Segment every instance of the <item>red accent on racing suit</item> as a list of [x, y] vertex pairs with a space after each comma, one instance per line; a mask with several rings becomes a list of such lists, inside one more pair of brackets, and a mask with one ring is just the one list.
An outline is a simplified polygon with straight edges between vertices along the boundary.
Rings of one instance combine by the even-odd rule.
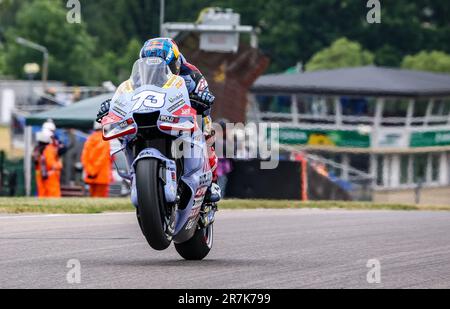
[[[205, 78], [201, 72], [197, 67], [192, 64], [188, 63], [185, 58], [181, 55], [182, 62], [181, 60], [180, 76], [185, 80], [188, 90], [189, 94], [197, 94], [202, 91], [209, 90], [208, 84]], [[209, 161], [213, 174], [213, 181], [217, 181], [217, 169], [218, 159], [214, 147], [215, 140], [214, 135], [207, 135], [206, 138], [209, 149], [208, 151]]]

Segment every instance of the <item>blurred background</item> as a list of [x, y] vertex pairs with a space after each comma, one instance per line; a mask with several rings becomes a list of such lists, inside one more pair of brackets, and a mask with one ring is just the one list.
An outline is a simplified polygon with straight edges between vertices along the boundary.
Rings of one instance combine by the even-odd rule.
[[[246, 149], [235, 149], [236, 157], [222, 161], [221, 183], [226, 197], [316, 200], [358, 200], [395, 203], [450, 204], [450, 56], [450, 2], [445, 0], [392, 1], [334, 0], [301, 1], [293, 0], [212, 1], [200, 0], [107, 0], [85, 1], [45, 0], [0, 0], [0, 149], [1, 194], [13, 196], [36, 195], [32, 155], [37, 133], [50, 118], [56, 126], [58, 139], [67, 149], [61, 154], [63, 165], [61, 180], [63, 196], [83, 196], [87, 194], [80, 157], [99, 105], [127, 78], [145, 40], [162, 35], [175, 38], [186, 58], [202, 70], [217, 97], [212, 116], [224, 126], [228, 123], [278, 123], [281, 154], [279, 168], [266, 171], [259, 169], [260, 159], [247, 159]], [[110, 196], [128, 195], [128, 187], [116, 173], [110, 188]], [[219, 136], [219, 141], [237, 138], [252, 140], [252, 132], [235, 131]]]

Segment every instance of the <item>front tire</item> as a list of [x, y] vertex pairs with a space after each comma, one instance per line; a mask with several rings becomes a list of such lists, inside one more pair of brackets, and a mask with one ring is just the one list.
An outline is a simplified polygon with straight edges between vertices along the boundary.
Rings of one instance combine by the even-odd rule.
[[205, 228], [198, 228], [195, 233], [193, 237], [188, 241], [180, 244], [175, 244], [176, 251], [181, 255], [184, 259], [189, 260], [197, 261], [202, 260], [207, 256], [212, 248], [213, 242], [213, 223]]
[[164, 199], [163, 188], [159, 175], [160, 164], [158, 160], [152, 158], [150, 159], [143, 159], [137, 162], [136, 169], [136, 184], [138, 200], [138, 204], [137, 215], [141, 229], [149, 245], [154, 249], [160, 251], [167, 249], [171, 245], [172, 237], [168, 233], [167, 219], [168, 215]]

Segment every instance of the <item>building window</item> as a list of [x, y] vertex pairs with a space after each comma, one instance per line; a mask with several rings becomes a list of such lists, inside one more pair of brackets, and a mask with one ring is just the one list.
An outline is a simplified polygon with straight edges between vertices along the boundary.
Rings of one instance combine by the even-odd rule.
[[438, 182], [439, 182], [440, 174], [440, 154], [435, 153], [430, 155], [431, 165], [431, 177], [432, 177], [431, 181], [435, 183]]
[[376, 99], [372, 98], [357, 98], [341, 97], [340, 100], [342, 111], [343, 116], [364, 116], [373, 117], [375, 114]]
[[340, 97], [340, 104], [342, 112], [343, 123], [351, 125], [365, 124], [369, 125], [373, 123], [373, 119], [375, 115], [376, 105], [376, 98], [360, 98]]
[[445, 101], [444, 99], [444, 105], [443, 114], [449, 116], [450, 116], [450, 99], [446, 99]]
[[370, 156], [367, 154], [350, 154], [350, 166], [355, 169], [361, 171], [365, 173], [369, 173], [370, 169]]
[[404, 126], [406, 123], [406, 119], [409, 105], [410, 101], [405, 99], [387, 99], [384, 104], [383, 113], [382, 125], [387, 126]]
[[413, 163], [414, 169], [414, 182], [415, 184], [424, 183], [427, 181], [427, 171], [428, 155], [426, 154], [419, 154], [414, 156], [414, 165]]
[[[409, 187], [415, 185], [421, 184], [425, 186], [439, 183], [441, 175], [441, 153], [425, 153], [423, 154], [410, 154], [412, 155], [405, 154], [399, 156], [399, 175], [393, 174], [393, 170], [398, 170], [392, 168], [393, 161], [391, 156], [383, 156], [381, 155], [377, 156], [377, 182], [378, 186], [387, 187], [396, 182], [389, 181], [389, 183], [385, 183], [385, 178], [383, 178], [384, 174], [388, 173], [390, 179], [397, 177], [399, 177], [399, 185], [403, 187]], [[384, 163], [388, 165], [386, 168], [383, 167]]]
[[450, 101], [448, 100], [436, 100], [434, 103], [432, 111], [432, 116], [448, 116], [450, 111]]
[[410, 156], [408, 155], [401, 155], [400, 158], [401, 169], [400, 172], [400, 184], [405, 185], [405, 184], [409, 184], [410, 180], [409, 176], [410, 174]]
[[424, 121], [426, 116], [429, 104], [429, 100], [423, 99], [419, 99], [421, 100], [416, 100], [414, 104], [414, 110], [412, 124], [414, 126], [420, 126], [424, 125]]
[[267, 113], [291, 113], [291, 102], [292, 104], [291, 96], [269, 96], [257, 95], [256, 100], [258, 103], [259, 108], [260, 112]]
[[431, 112], [431, 118], [429, 124], [432, 125], [443, 125], [447, 124], [450, 110], [450, 101], [446, 100], [440, 100], [435, 100]]
[[318, 123], [327, 124], [335, 123], [336, 111], [335, 105], [335, 101], [333, 97], [327, 97], [309, 96], [299, 95], [297, 98], [297, 108], [300, 120], [300, 122], [307, 123]]
[[377, 158], [377, 185], [379, 186], [383, 186], [384, 184], [384, 156], [380, 155], [378, 155]]
[[297, 101], [298, 110], [299, 114], [306, 115], [316, 116], [317, 117], [335, 115], [335, 106], [333, 98], [328, 97], [328, 98], [323, 97], [309, 96], [298, 96]]
[[446, 184], [449, 185], [450, 185], [450, 152], [448, 153], [447, 154], [445, 158], [446, 162], [445, 163], [447, 167]]
[[297, 99], [297, 104], [298, 112], [299, 114], [308, 115], [313, 115], [313, 111], [312, 107], [313, 101], [313, 97], [307, 96], [298, 96]]

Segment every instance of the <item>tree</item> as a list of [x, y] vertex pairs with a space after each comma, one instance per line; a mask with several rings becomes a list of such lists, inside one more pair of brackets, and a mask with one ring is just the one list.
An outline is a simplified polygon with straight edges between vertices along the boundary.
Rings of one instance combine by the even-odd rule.
[[28, 4], [29, 0], [0, 0], [0, 22], [1, 20], [0, 29], [0, 33], [5, 28], [11, 25], [15, 24], [15, 16], [19, 8], [24, 4]]
[[130, 77], [133, 64], [137, 60], [141, 46], [142, 48], [140, 41], [136, 39], [132, 39], [128, 44], [125, 51], [121, 54], [117, 54], [111, 51], [105, 53], [96, 63], [97, 70], [102, 81], [103, 80], [109, 80], [117, 85]]
[[430, 52], [423, 51], [415, 55], [405, 57], [402, 63], [402, 67], [408, 69], [436, 72], [446, 73], [450, 73], [450, 55], [443, 52], [438, 51], [434, 51]]
[[[125, 51], [131, 39], [136, 39], [142, 44], [148, 39], [159, 36], [160, 30], [159, 20], [160, 4], [160, 0], [96, 0], [94, 1], [83, 1], [83, 20], [86, 21], [89, 33], [99, 39], [102, 43], [98, 48], [99, 53], [110, 52], [121, 53]], [[181, 21], [192, 22], [196, 20], [200, 11], [207, 6], [217, 6], [219, 0], [212, 4], [210, 0], [185, 0], [181, 1], [166, 1], [166, 21]]]
[[399, 50], [392, 46], [387, 44], [379, 48], [375, 51], [375, 61], [376, 65], [382, 66], [393, 67], [399, 67], [402, 61], [403, 56]]
[[31, 49], [18, 45], [15, 41], [17, 37], [23, 37], [46, 47], [49, 51], [49, 79], [66, 81], [70, 84], [91, 85], [98, 83], [98, 76], [94, 69], [93, 56], [95, 49], [95, 41], [87, 32], [84, 24], [71, 24], [67, 22], [66, 17], [67, 11], [62, 1], [52, 0], [35, 0], [30, 3], [20, 7], [16, 17], [16, 25], [9, 28], [6, 32], [7, 43], [6, 58], [8, 72], [18, 77], [23, 76], [22, 69], [24, 64], [30, 62], [42, 63], [42, 54]]
[[4, 74], [5, 74], [5, 65], [4, 48], [1, 44], [0, 42], [0, 76]]
[[[381, 24], [369, 24], [366, 19], [367, 11], [367, 1], [353, 0], [318, 0], [312, 1], [290, 0], [184, 0], [182, 1], [166, 1], [166, 21], [175, 22], [194, 22], [203, 8], [208, 7], [230, 8], [241, 14], [241, 23], [260, 28], [259, 46], [271, 59], [270, 73], [283, 71], [299, 62], [306, 63], [318, 52], [329, 46], [342, 36], [360, 44], [361, 50], [370, 50], [375, 56], [374, 62], [378, 65], [399, 67], [405, 55], [414, 55], [423, 50], [439, 50], [450, 54], [450, 30], [448, 19], [450, 12], [450, 0], [408, 0], [382, 1]], [[120, 63], [127, 52], [132, 39], [141, 44], [148, 39], [159, 35], [159, 0], [108, 0], [82, 1], [82, 25], [70, 25], [59, 21], [67, 11], [65, 5], [68, 0], [0, 0], [0, 33], [19, 33], [24, 37], [46, 43], [54, 37], [62, 42], [52, 45], [52, 59], [51, 77], [74, 82], [81, 79], [85, 83], [98, 83], [105, 79], [120, 79], [119, 75], [129, 69]], [[91, 72], [71, 72], [71, 74], [56, 74], [58, 70], [65, 70], [63, 61], [67, 48], [73, 41], [77, 43], [90, 59], [84, 66], [75, 66]], [[23, 62], [40, 61], [38, 54], [31, 51], [26, 55], [11, 57], [17, 61], [14, 65], [8, 65], [8, 69], [20, 77]], [[29, 17], [36, 22], [31, 26], [24, 26], [24, 20], [19, 18], [27, 10]], [[48, 12], [35, 11], [32, 17], [30, 8], [36, 7], [36, 2], [42, 2]], [[7, 45], [9, 61], [10, 50], [18, 51], [13, 38]], [[48, 19], [50, 26], [38, 27], [40, 35], [35, 34], [34, 26], [47, 23]], [[59, 33], [65, 33], [71, 43], [66, 44]], [[58, 10], [58, 22], [55, 22], [55, 10]], [[76, 35], [83, 43], [77, 42]], [[71, 67], [71, 63], [64, 64]]]
[[11, 0], [0, 0], [0, 22], [1, 20], [0, 27], [0, 76], [6, 74], [6, 64], [5, 55], [6, 51], [5, 42], [5, 32], [7, 27], [11, 25], [14, 21], [14, 15], [17, 10], [18, 2]]
[[374, 55], [367, 51], [362, 49], [361, 45], [359, 43], [350, 41], [344, 37], [334, 42], [330, 47], [316, 53], [308, 63], [307, 62], [306, 69], [308, 71], [313, 71], [327, 69], [332, 69], [346, 67], [354, 67], [374, 64]]

